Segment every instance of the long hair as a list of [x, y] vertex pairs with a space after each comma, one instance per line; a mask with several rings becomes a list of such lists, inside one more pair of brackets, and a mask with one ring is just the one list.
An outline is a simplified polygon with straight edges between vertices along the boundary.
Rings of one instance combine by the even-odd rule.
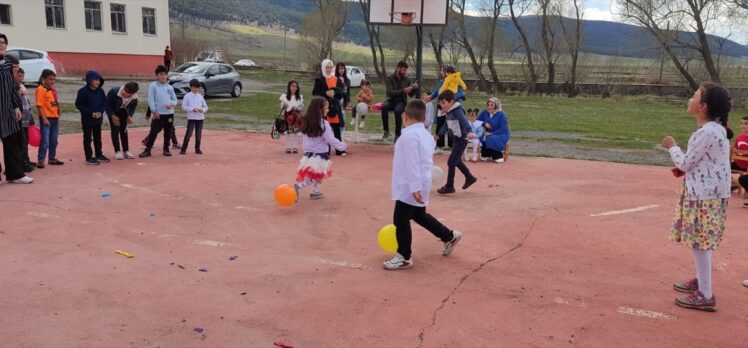
[[297, 81], [295, 80], [290, 80], [287, 85], [286, 99], [290, 101], [292, 96], [291, 87], [292, 84], [296, 84], [297, 88], [297, 90], [295, 94], [293, 94], [296, 98], [297, 101], [301, 99], [300, 94], [300, 87]]
[[[336, 64], [335, 71], [335, 76], [343, 78], [344, 82], [346, 86], [350, 86], [350, 81], [348, 75], [347, 77], [347, 72], [346, 66], [344, 63], [340, 62]], [[341, 67], [345, 69], [346, 69], [342, 76], [339, 72], [339, 71]]]
[[325, 105], [328, 103], [326, 99], [316, 96], [311, 99], [310, 103], [302, 120], [301, 133], [309, 137], [320, 137], [324, 132], [322, 125], [324, 117], [323, 110]]
[[701, 93], [701, 102], [706, 104], [708, 110], [707, 115], [712, 121], [716, 121], [720, 123], [724, 126], [727, 126], [728, 119], [732, 104], [728, 91], [720, 85], [712, 83], [705, 83], [700, 87]]

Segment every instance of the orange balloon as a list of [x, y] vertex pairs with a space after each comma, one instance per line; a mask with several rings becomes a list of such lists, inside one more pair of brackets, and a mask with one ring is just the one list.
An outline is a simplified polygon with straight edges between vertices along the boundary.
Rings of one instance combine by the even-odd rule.
[[296, 202], [297, 198], [296, 196], [296, 192], [293, 186], [288, 184], [282, 184], [275, 189], [274, 196], [276, 202], [281, 206], [287, 207], [292, 205]]

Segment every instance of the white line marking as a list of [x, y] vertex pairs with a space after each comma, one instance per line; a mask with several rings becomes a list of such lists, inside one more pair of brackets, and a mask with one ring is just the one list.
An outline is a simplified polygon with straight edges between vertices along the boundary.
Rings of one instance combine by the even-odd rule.
[[560, 304], [578, 307], [582, 308], [586, 308], [587, 304], [584, 302], [580, 300], [568, 299], [557, 297], [554, 300], [555, 303]]
[[261, 209], [252, 207], [238, 206], [235, 208], [239, 210], [254, 211], [261, 211]]
[[715, 269], [719, 271], [724, 272], [727, 270], [728, 266], [728, 262], [726, 261], [724, 262], [718, 263], [715, 265]]
[[55, 215], [45, 214], [47, 213], [35, 212], [27, 212], [27, 215], [38, 218], [57, 219], [61, 218], [60, 217]]
[[615, 215], [631, 213], [639, 212], [644, 211], [658, 207], [658, 205], [646, 205], [648, 206], [643, 206], [634, 208], [621, 210], [611, 211], [600, 213], [594, 214], [590, 214], [591, 217], [607, 216], [611, 215]]
[[369, 266], [357, 263], [350, 263], [343, 261], [337, 261], [325, 259], [320, 257], [316, 257], [316, 261], [320, 262], [321, 263], [335, 266], [351, 268], [363, 270], [370, 270], [373, 269]]
[[120, 184], [121, 187], [133, 190], [141, 191], [146, 193], [159, 195], [165, 197], [170, 197], [169, 195], [151, 190], [147, 188], [136, 186], [132, 184], [126, 183], [122, 183], [124, 184]]
[[658, 319], [673, 320], [678, 317], [658, 312], [640, 309], [636, 309], [622, 306], [617, 309], [617, 313], [627, 314], [637, 316], [650, 318], [654, 319]]
[[224, 247], [230, 245], [229, 243], [207, 240], [196, 240], [192, 243], [199, 245], [203, 245], [217, 247]]

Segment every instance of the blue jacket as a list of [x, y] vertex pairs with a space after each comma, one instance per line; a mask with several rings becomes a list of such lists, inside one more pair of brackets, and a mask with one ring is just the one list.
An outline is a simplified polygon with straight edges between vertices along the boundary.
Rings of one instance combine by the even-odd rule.
[[484, 143], [487, 148], [499, 151], [503, 151], [510, 138], [510, 132], [508, 126], [506, 114], [502, 111], [497, 112], [492, 115], [489, 114], [487, 110], [483, 110], [478, 117], [478, 120], [483, 121], [485, 127], [486, 125], [490, 125], [490, 130], [486, 128], [486, 132], [490, 132], [492, 134], [485, 137]]
[[[456, 102], [450, 109], [446, 111], [446, 121], [442, 128], [437, 131], [437, 134], [442, 138], [449, 130], [449, 134], [454, 141], [467, 141], [467, 136], [471, 131], [471, 126], [465, 115], [465, 110], [459, 102]], [[445, 113], [443, 109], [441, 113]]]
[[[162, 84], [157, 81], [150, 84], [148, 94], [148, 104], [152, 112], [157, 112], [160, 114], [169, 115], [175, 113], [177, 102], [177, 98], [173, 88], [169, 83]], [[170, 103], [176, 107], [170, 109], [165, 106]]]
[[[86, 75], [86, 86], [79, 89], [75, 103], [76, 108], [80, 111], [82, 125], [91, 126], [101, 125], [103, 120], [103, 115], [106, 108], [106, 96], [103, 89], [104, 81], [100, 74], [94, 71], [89, 71]], [[90, 84], [93, 79], [99, 79], [101, 82], [98, 88], [94, 90], [89, 87]], [[93, 114], [98, 112], [102, 114], [98, 117], [94, 118]]]
[[[439, 91], [444, 83], [443, 79], [438, 81], [431, 95], [431, 99], [434, 100], [438, 99]], [[458, 87], [458, 91], [455, 96], [455, 100], [460, 101], [464, 99], [465, 99], [464, 94], [462, 87]]]

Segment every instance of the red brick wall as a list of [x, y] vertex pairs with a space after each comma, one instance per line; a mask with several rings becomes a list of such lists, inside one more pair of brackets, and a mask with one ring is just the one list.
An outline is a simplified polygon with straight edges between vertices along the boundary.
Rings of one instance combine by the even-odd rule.
[[90, 70], [94, 70], [100, 73], [105, 77], [118, 77], [133, 76], [150, 77], [154, 76], [154, 72], [157, 65], [163, 64], [163, 56], [141, 55], [109, 54], [80, 53], [60, 52], [49, 52], [50, 58], [54, 61], [58, 74], [65, 75], [82, 75]]

